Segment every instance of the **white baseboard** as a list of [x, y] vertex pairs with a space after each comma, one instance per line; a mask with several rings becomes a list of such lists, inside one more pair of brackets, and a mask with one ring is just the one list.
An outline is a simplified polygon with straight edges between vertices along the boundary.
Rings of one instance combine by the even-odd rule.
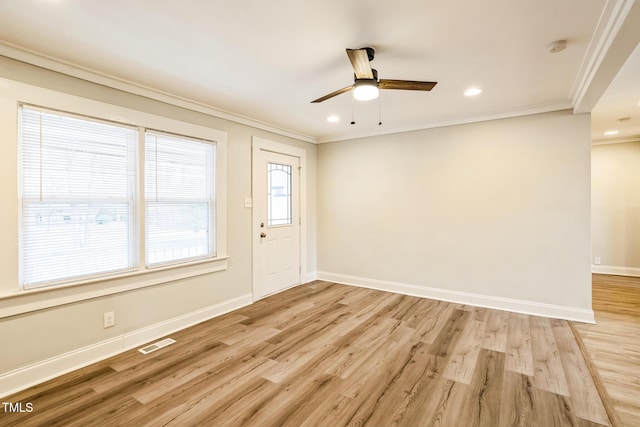
[[617, 275], [626, 276], [640, 277], [640, 268], [628, 267], [609, 266], [599, 265], [592, 265], [592, 273], [603, 274]]
[[0, 375], [0, 397], [4, 397], [64, 374], [142, 345], [148, 342], [248, 305], [252, 304], [253, 300], [251, 293], [217, 304], [165, 321], [161, 322], [88, 346], [71, 351]]
[[463, 304], [533, 315], [589, 323], [595, 323], [594, 312], [589, 310], [506, 298], [426, 287], [402, 283], [378, 280], [326, 272], [317, 272], [318, 279], [327, 281], [408, 295], [434, 299]]

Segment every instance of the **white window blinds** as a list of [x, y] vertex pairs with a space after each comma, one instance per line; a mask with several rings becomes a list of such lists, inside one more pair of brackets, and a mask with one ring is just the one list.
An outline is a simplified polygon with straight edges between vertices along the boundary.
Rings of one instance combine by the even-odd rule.
[[145, 196], [146, 262], [149, 266], [208, 256], [216, 256], [215, 228], [215, 176], [214, 169], [216, 152], [214, 143], [148, 131], [145, 135]]
[[22, 169], [21, 194], [21, 279], [25, 288], [133, 269], [138, 265], [136, 165], [136, 152], [138, 133], [136, 129], [99, 121], [22, 107], [20, 117]]

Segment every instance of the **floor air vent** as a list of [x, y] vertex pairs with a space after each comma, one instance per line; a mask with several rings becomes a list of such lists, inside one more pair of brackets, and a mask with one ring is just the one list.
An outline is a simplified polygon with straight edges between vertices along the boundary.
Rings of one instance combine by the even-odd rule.
[[170, 338], [167, 338], [160, 341], [151, 344], [141, 348], [137, 350], [143, 354], [147, 354], [155, 351], [170, 345], [176, 342], [176, 341]]

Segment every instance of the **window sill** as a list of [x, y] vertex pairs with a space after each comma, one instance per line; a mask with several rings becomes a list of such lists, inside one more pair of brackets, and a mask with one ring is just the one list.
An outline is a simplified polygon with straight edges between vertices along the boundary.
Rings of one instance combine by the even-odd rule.
[[81, 301], [120, 293], [215, 272], [226, 270], [228, 256], [213, 259], [203, 260], [186, 264], [159, 267], [142, 271], [138, 271], [112, 277], [96, 279], [64, 285], [23, 290], [8, 294], [0, 295], [0, 319], [26, 313]]

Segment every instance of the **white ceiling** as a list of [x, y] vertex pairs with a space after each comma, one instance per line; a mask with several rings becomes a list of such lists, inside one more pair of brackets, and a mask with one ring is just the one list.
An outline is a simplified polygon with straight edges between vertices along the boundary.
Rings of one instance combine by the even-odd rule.
[[[398, 0], [391, 2], [364, 0], [325, 0], [321, 1], [285, 0], [191, 0], [183, 3], [172, 0], [0, 0], [0, 53], [20, 59], [45, 58], [73, 68], [170, 95], [280, 128], [309, 140], [325, 141], [510, 115], [572, 107], [572, 99], [589, 54], [590, 45], [608, 0]], [[372, 64], [384, 79], [433, 80], [439, 83], [431, 92], [382, 91], [380, 101], [357, 102], [347, 93], [316, 105], [309, 101], [353, 83], [353, 73], [344, 48], [375, 47], [376, 57]], [[568, 40], [566, 50], [552, 55], [546, 46], [558, 39]], [[470, 86], [480, 87], [484, 93], [471, 99], [462, 95]], [[341, 116], [340, 123], [329, 123], [325, 120], [331, 113]], [[54, 62], [30, 61], [46, 65]], [[378, 127], [378, 114], [384, 123]], [[357, 124], [350, 125], [353, 115]]]

